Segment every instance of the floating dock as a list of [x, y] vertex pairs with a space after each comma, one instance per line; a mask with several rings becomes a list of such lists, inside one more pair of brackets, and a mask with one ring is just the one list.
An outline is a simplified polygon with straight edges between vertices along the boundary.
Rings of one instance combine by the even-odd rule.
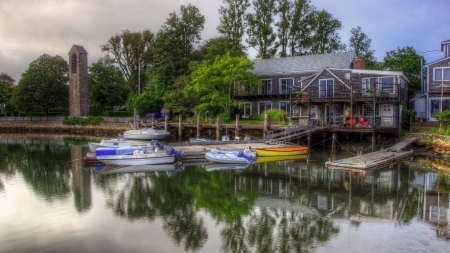
[[352, 169], [358, 171], [368, 171], [380, 168], [393, 163], [397, 161], [414, 155], [413, 150], [405, 151], [406, 148], [417, 140], [416, 138], [407, 138], [385, 150], [378, 151], [359, 156], [354, 157], [340, 160], [333, 161], [329, 161], [325, 163], [326, 167], [332, 169]]

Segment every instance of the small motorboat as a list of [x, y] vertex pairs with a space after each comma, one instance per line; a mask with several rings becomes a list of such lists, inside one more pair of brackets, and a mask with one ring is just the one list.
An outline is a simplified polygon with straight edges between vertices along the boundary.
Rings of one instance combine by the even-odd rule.
[[205, 154], [205, 158], [209, 161], [220, 163], [242, 164], [247, 164], [254, 163], [254, 162], [256, 158], [256, 153], [251, 151], [247, 148], [243, 151], [232, 151], [213, 149], [212, 151], [208, 152]]
[[97, 148], [116, 148], [127, 147], [131, 147], [131, 145], [126, 139], [120, 138], [116, 138], [118, 139], [104, 139], [100, 142], [99, 143], [95, 142], [88, 142], [88, 146], [90, 151], [93, 152], [95, 152]]
[[303, 146], [298, 146], [300, 147], [280, 147], [260, 148], [256, 148], [256, 153], [258, 157], [271, 156], [284, 156], [301, 155], [306, 154], [308, 150], [308, 148]]
[[161, 139], [170, 135], [170, 133], [164, 130], [157, 130], [153, 128], [143, 128], [145, 129], [133, 130], [128, 130], [124, 133], [124, 137], [127, 139], [136, 140], [154, 140]]

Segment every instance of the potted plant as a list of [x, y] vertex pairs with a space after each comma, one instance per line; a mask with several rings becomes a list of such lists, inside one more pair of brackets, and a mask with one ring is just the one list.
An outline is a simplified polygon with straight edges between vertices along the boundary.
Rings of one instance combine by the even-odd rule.
[[300, 90], [298, 91], [296, 91], [296, 96], [298, 97], [302, 97], [304, 94], [304, 92]]
[[379, 90], [379, 95], [382, 96], [388, 96], [389, 94], [387, 91], [383, 90]]
[[370, 88], [368, 89], [366, 89], [366, 96], [369, 97], [373, 97], [374, 90]]

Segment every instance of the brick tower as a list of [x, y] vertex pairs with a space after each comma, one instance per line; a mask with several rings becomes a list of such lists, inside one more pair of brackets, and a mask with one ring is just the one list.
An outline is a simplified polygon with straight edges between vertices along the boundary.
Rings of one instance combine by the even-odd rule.
[[88, 97], [88, 54], [84, 47], [77, 45], [73, 45], [69, 53], [69, 116], [88, 116], [89, 107], [90, 103]]

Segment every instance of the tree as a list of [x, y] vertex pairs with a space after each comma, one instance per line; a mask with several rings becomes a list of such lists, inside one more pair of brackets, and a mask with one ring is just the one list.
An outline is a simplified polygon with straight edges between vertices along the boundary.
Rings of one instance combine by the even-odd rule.
[[250, 46], [255, 48], [258, 52], [257, 58], [266, 59], [271, 58], [276, 55], [278, 45], [276, 42], [276, 35], [273, 30], [272, 25], [274, 21], [274, 17], [277, 13], [277, 9], [275, 5], [275, 0], [254, 0], [253, 4], [255, 8], [255, 13], [250, 13], [246, 15], [246, 20], [248, 23], [247, 36], [248, 34], [247, 42]]
[[218, 56], [222, 56], [227, 54], [229, 52], [230, 56], [237, 57], [245, 55], [245, 54], [242, 50], [238, 49], [237, 50], [233, 50], [233, 42], [229, 39], [228, 39], [221, 37], [215, 37], [217, 38], [212, 38], [208, 40], [203, 43], [199, 50], [202, 55], [203, 55], [203, 59], [204, 61], [208, 61], [213, 64], [215, 58]]
[[244, 34], [244, 31], [247, 25], [245, 19], [245, 13], [247, 9], [250, 5], [249, 0], [223, 0], [223, 3], [229, 6], [221, 6], [219, 9], [220, 20], [220, 24], [217, 28], [218, 32], [223, 35], [224, 38], [230, 42], [230, 51], [242, 51], [246, 48], [242, 45], [241, 41]]
[[226, 55], [217, 57], [212, 65], [205, 62], [200, 65], [192, 74], [192, 85], [185, 89], [185, 97], [198, 98], [200, 103], [196, 108], [197, 112], [204, 112], [210, 107], [220, 107], [225, 112], [230, 114], [233, 107], [237, 107], [240, 105], [234, 100], [237, 86], [246, 86], [252, 88], [256, 88], [260, 82], [255, 74], [248, 71], [253, 69], [253, 62], [246, 58], [242, 57], [232, 57], [228, 54]]
[[330, 13], [325, 10], [320, 11], [314, 11], [308, 16], [312, 31], [311, 36], [308, 40], [308, 44], [310, 49], [310, 53], [315, 54], [320, 54], [331, 53], [336, 52], [343, 49], [345, 45], [341, 44], [340, 37], [337, 31], [341, 29], [342, 25], [339, 20], [334, 18]]
[[168, 18], [161, 28], [157, 35], [156, 42], [156, 60], [155, 67], [157, 71], [152, 73], [158, 75], [157, 79], [159, 79], [163, 84], [166, 89], [175, 81], [178, 76], [190, 74], [188, 66], [189, 63], [195, 55], [194, 52], [194, 44], [199, 43], [201, 39], [201, 33], [204, 28], [204, 17], [195, 6], [188, 4], [187, 6], [181, 5], [180, 10], [180, 15], [174, 12], [170, 13]]
[[361, 27], [358, 26], [357, 28], [352, 28], [351, 31], [351, 36], [349, 40], [349, 44], [350, 50], [354, 51], [357, 57], [361, 58], [365, 61], [365, 65], [367, 69], [374, 69], [376, 65], [376, 60], [374, 56], [375, 51], [370, 49], [371, 40], [365, 33], [361, 31]]
[[164, 102], [164, 107], [170, 109], [174, 113], [179, 114], [184, 113], [188, 113], [190, 109], [194, 108], [198, 103], [198, 99], [193, 97], [186, 97], [184, 94], [184, 89], [190, 85], [191, 81], [190, 75], [184, 75], [177, 78], [171, 89], [167, 91], [163, 98]]
[[89, 93], [89, 99], [95, 103], [100, 105], [102, 109], [107, 105], [113, 107], [113, 106], [122, 105], [125, 103], [130, 92], [130, 89], [125, 80], [122, 73], [119, 68], [109, 63], [105, 59], [101, 59], [97, 62], [92, 64], [89, 68], [89, 77], [88, 81]]
[[12, 91], [14, 86], [15, 80], [11, 77], [5, 73], [0, 73], [0, 104], [4, 104], [8, 102], [11, 96]]
[[315, 6], [311, 5], [309, 0], [295, 0], [293, 3], [291, 16], [292, 16], [290, 28], [288, 41], [288, 45], [290, 50], [290, 55], [292, 56], [305, 54], [308, 47], [307, 43], [310, 36], [311, 30], [311, 24], [310, 24], [313, 19], [310, 18], [311, 13], [315, 10]]
[[29, 67], [22, 75], [22, 77], [18, 85], [13, 90], [11, 101], [12, 105], [20, 112], [43, 112], [47, 114], [49, 109], [59, 107], [68, 108], [69, 95], [68, 92], [68, 71], [69, 67], [66, 61], [60, 56], [51, 56], [47, 54], [43, 54], [36, 60], [30, 63]]
[[[108, 54], [104, 59], [109, 59], [114, 63], [118, 64], [123, 73], [124, 77], [130, 88], [134, 93], [138, 93], [139, 89], [138, 84], [140, 79], [140, 84], [145, 83], [145, 76], [144, 74], [147, 68], [154, 65], [155, 49], [155, 34], [149, 30], [145, 30], [142, 32], [131, 32], [128, 30], [124, 30], [121, 34], [117, 34], [111, 37], [106, 44], [100, 46], [102, 52]], [[137, 77], [140, 71], [141, 76]]]
[[411, 98], [421, 89], [421, 59], [425, 65], [425, 60], [422, 56], [418, 55], [413, 47], [407, 46], [406, 47], [391, 51], [386, 53], [386, 56], [384, 57], [383, 64], [385, 70], [402, 71], [409, 80], [410, 84], [408, 88], [408, 97]]
[[293, 4], [287, 0], [278, 0], [278, 14], [279, 12], [280, 21], [274, 24], [279, 28], [277, 29], [278, 33], [279, 44], [281, 48], [280, 51], [280, 57], [286, 57], [287, 55], [287, 50], [290, 31], [291, 22], [292, 14], [291, 12]]

